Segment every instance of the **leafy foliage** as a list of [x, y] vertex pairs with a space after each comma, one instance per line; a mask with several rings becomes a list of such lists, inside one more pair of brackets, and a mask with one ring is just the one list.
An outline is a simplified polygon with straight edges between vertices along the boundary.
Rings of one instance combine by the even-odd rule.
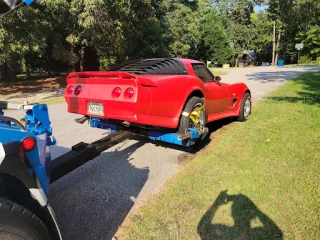
[[203, 30], [203, 39], [205, 54], [206, 59], [222, 64], [229, 63], [232, 58], [234, 53], [230, 45], [230, 42], [226, 35], [226, 33], [221, 22], [219, 17], [215, 13], [213, 8], [208, 15], [207, 20], [204, 25]]
[[[126, 60], [153, 57], [178, 57], [199, 59], [205, 62], [208, 60], [221, 63], [228, 63], [234, 55], [242, 55], [243, 51], [250, 49], [256, 52], [259, 61], [271, 61], [273, 23], [276, 27], [276, 59], [284, 58], [287, 62], [297, 62], [297, 51], [295, 47], [295, 43], [304, 43], [304, 47], [300, 54], [311, 61], [316, 61], [320, 56], [320, 2], [312, 0], [181, 0], [143, 0], [139, 1], [125, 0], [118, 1], [104, 0], [38, 0], [29, 7], [21, 7], [0, 20], [0, 67], [2, 79], [9, 80], [15, 80], [16, 73], [44, 72], [52, 74], [64, 71], [76, 71], [106, 69], [111, 65]], [[254, 12], [254, 7], [262, 4], [267, 4], [267, 11]], [[234, 47], [229, 47], [232, 42]]]

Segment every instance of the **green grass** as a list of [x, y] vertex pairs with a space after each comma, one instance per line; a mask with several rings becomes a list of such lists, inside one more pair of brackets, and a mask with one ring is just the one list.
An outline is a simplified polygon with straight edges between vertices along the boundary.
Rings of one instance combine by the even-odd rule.
[[[65, 101], [64, 97], [58, 97], [56, 98], [52, 98], [38, 101], [37, 103], [42, 104], [48, 104], [46, 105], [52, 104], [61, 103]], [[10, 111], [14, 111], [16, 110], [9, 109], [5, 109], [2, 111], [6, 112]], [[11, 102], [15, 102], [21, 104], [23, 104], [23, 101], [8, 101]], [[28, 104], [34, 104], [37, 102], [29, 101]]]
[[227, 75], [228, 73], [229, 72], [219, 71], [215, 69], [217, 68], [209, 68], [209, 69], [212, 73], [214, 76], [218, 76]]
[[210, 144], [194, 158], [186, 164], [183, 171], [168, 181], [160, 194], [153, 197], [140, 210], [139, 214], [130, 217], [119, 232], [121, 239], [301, 239], [320, 239], [320, 79], [320, 73], [307, 73], [280, 87], [254, 106], [253, 112], [249, 120], [245, 122], [234, 122], [221, 128], [212, 134]]
[[227, 72], [219, 71], [210, 71], [212, 72], [214, 76], [218, 76], [227, 75], [228, 73]]
[[[39, 103], [44, 104], [53, 104], [58, 103], [65, 102], [65, 101], [64, 97], [57, 97], [55, 98], [51, 98], [43, 100], [40, 100]], [[35, 104], [32, 102], [28, 103], [31, 104]]]
[[[47, 75], [42, 73], [31, 73], [31, 78], [38, 77], [47, 77]], [[18, 74], [17, 76], [17, 80], [22, 80], [27, 78], [27, 74]]]
[[283, 66], [319, 66], [320, 64], [320, 63], [308, 63], [304, 64], [286, 64]]

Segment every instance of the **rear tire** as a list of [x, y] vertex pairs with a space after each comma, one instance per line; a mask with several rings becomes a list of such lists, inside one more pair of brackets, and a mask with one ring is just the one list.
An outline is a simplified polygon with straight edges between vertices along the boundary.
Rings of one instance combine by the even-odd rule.
[[250, 95], [247, 91], [243, 96], [242, 101], [240, 106], [240, 110], [238, 118], [238, 121], [242, 121], [240, 122], [246, 121], [251, 113], [251, 110], [252, 104]]
[[47, 229], [44, 224], [37, 216], [27, 209], [26, 209], [18, 204], [13, 202], [8, 199], [4, 198], [0, 198], [0, 240], [10, 239], [11, 240], [50, 240], [52, 239]]
[[[189, 114], [195, 109], [199, 107], [204, 104], [204, 99], [202, 98], [197, 97], [193, 96], [187, 102], [183, 111], [184, 112]], [[178, 133], [181, 134], [188, 132], [188, 128], [192, 128], [193, 127], [193, 123], [189, 116], [182, 115], [180, 120], [179, 129]], [[203, 126], [204, 125], [207, 124], [204, 122]], [[206, 120], [204, 119], [202, 120], [204, 121]]]

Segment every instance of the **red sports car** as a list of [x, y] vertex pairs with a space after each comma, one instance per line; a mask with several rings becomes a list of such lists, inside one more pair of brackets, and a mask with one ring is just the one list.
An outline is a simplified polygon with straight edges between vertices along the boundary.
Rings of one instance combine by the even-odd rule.
[[205, 64], [199, 61], [187, 59], [182, 59], [152, 58], [154, 59], [137, 60], [125, 63], [112, 67], [107, 71], [73, 72], [67, 76], [67, 87], [65, 93], [65, 98], [68, 105], [68, 112], [95, 117], [118, 124], [152, 129], [157, 128], [163, 128], [180, 133], [186, 133], [189, 127], [203, 127], [209, 122], [228, 117], [237, 117], [241, 121], [245, 121], [251, 113], [251, 92], [244, 83], [227, 84], [221, 82], [221, 78], [212, 74]]

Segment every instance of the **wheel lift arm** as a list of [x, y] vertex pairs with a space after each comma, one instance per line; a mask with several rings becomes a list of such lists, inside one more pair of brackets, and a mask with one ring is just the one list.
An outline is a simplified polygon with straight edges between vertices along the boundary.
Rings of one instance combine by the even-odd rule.
[[53, 160], [52, 163], [50, 175], [50, 184], [57, 180], [79, 167], [89, 161], [100, 155], [100, 153], [107, 149], [128, 138], [130, 134], [129, 131], [121, 130], [116, 132], [112, 133], [105, 137], [90, 144], [81, 142], [73, 146], [71, 151], [68, 152]]

